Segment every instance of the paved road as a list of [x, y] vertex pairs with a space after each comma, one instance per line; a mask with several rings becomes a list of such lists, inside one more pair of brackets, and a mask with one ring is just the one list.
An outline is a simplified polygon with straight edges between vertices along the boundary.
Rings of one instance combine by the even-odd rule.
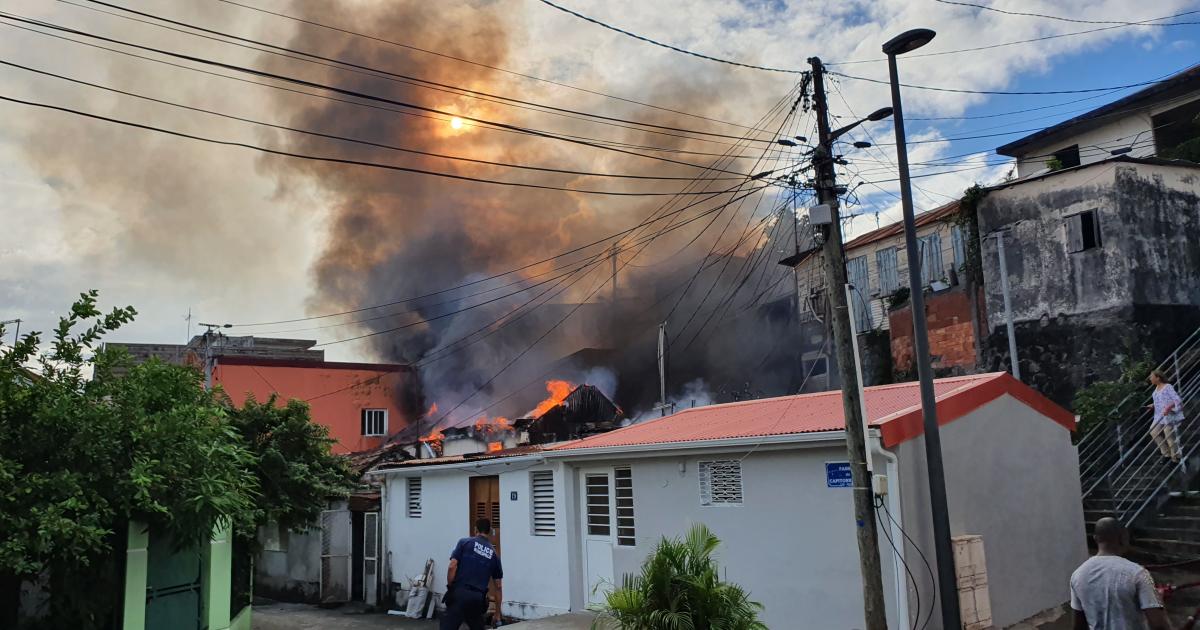
[[255, 605], [252, 612], [252, 630], [366, 630], [381, 629], [404, 630], [437, 630], [437, 620], [413, 620], [391, 615], [363, 612], [359, 609], [345, 607], [332, 609], [326, 609], [304, 604], [274, 603], [266, 605]]
[[[361, 608], [346, 607], [329, 609], [303, 604], [272, 603], [264, 605], [255, 605], [252, 614], [252, 630], [370, 630], [381, 629], [404, 630], [437, 630], [437, 620], [413, 620], [397, 616], [363, 612]], [[514, 630], [589, 630], [593, 616], [583, 613], [526, 622], [505, 626]]]

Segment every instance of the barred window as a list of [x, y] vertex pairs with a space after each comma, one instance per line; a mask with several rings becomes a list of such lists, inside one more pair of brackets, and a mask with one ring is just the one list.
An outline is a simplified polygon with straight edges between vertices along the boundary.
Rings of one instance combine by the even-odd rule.
[[617, 544], [621, 546], [636, 546], [634, 520], [634, 506], [632, 476], [631, 468], [615, 468], [614, 475], [616, 506]]
[[387, 409], [361, 409], [361, 427], [363, 436], [381, 436], [386, 435], [387, 429]]
[[705, 461], [699, 462], [700, 503], [704, 506], [727, 505], [741, 505], [743, 501], [743, 496], [741, 464], [740, 460], [724, 460], [722, 461]]
[[420, 518], [422, 515], [422, 506], [421, 502], [422, 496], [422, 477], [411, 477], [407, 479], [407, 499], [406, 512], [408, 517], [413, 518]]
[[553, 471], [536, 471], [531, 473], [531, 511], [532, 534], [536, 536], [556, 536], [555, 497]]

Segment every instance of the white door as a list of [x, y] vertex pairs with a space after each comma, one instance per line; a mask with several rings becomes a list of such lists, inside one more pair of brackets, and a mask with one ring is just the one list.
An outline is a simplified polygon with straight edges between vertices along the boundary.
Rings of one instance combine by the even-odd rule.
[[604, 603], [606, 594], [614, 587], [613, 546], [614, 538], [612, 476], [611, 471], [585, 471], [582, 477], [584, 502], [583, 519], [583, 535], [586, 600], [589, 605]]
[[364, 602], [374, 606], [377, 602], [377, 588], [379, 580], [378, 573], [379, 549], [379, 512], [364, 512], [363, 517], [363, 585]]
[[328, 510], [321, 513], [321, 565], [320, 598], [322, 602], [346, 602], [350, 600], [351, 578], [351, 549], [352, 523], [350, 510]]

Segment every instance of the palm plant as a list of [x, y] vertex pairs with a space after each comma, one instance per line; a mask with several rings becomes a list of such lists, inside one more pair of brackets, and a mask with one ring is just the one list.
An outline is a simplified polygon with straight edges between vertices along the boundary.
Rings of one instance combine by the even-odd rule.
[[766, 626], [757, 619], [763, 605], [749, 600], [748, 594], [740, 586], [722, 580], [716, 562], [711, 556], [721, 542], [706, 526], [697, 523], [682, 540], [664, 537], [643, 564], [639, 575], [624, 575], [622, 586], [607, 595], [601, 616], [593, 623], [593, 628], [614, 627], [624, 630], [766, 630]]

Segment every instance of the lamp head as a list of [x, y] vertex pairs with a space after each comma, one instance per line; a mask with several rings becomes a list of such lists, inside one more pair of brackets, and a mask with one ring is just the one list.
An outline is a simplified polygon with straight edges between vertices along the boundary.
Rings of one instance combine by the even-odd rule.
[[863, 141], [857, 141], [853, 143], [854, 148], [863, 149], [869, 148], [873, 145], [869, 142]]
[[1110, 154], [1116, 156], [1130, 153], [1132, 151], [1132, 147], [1119, 147], [1121, 148], [1114, 149], [1110, 151]]
[[935, 30], [919, 28], [907, 31], [895, 37], [883, 44], [882, 51], [889, 56], [894, 56], [903, 54], [919, 48], [930, 42], [936, 35]]
[[792, 147], [797, 146], [797, 143], [789, 139], [778, 139], [776, 143], [783, 146]]
[[893, 115], [893, 107], [884, 107], [872, 112], [866, 119], [873, 122], [880, 121]]

